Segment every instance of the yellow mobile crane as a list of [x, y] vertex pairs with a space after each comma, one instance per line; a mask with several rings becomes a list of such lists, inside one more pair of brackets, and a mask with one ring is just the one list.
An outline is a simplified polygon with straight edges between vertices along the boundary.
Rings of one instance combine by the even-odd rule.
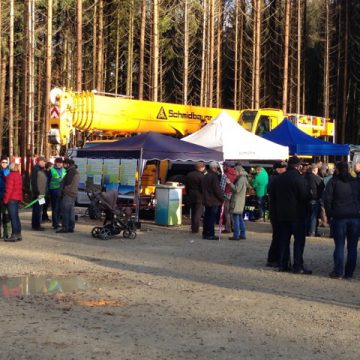
[[[51, 106], [50, 112], [51, 118], [50, 122], [49, 143], [56, 145], [68, 145], [74, 129], [92, 132], [100, 131], [103, 136], [120, 136], [151, 131], [182, 137], [198, 130], [205, 124], [221, 113], [224, 109], [166, 103], [136, 100], [120, 97], [100, 95], [95, 92], [81, 92], [77, 93], [58, 89], [53, 89], [50, 96]], [[236, 121], [239, 119], [240, 111], [226, 110]]]
[[[67, 146], [75, 129], [95, 133], [99, 132], [104, 137], [116, 137], [151, 131], [182, 137], [195, 132], [222, 112], [221, 108], [210, 108], [197, 106], [137, 100], [121, 97], [98, 94], [94, 91], [76, 92], [66, 91], [56, 88], [51, 91], [50, 98], [51, 105], [50, 114], [50, 121], [49, 142], [54, 145]], [[334, 135], [334, 122], [327, 118], [306, 115], [292, 114], [285, 115], [280, 109], [265, 108], [256, 110], [225, 110], [245, 128], [255, 134], [262, 135], [276, 127], [286, 117], [302, 130], [311, 136], [324, 138], [329, 141]]]

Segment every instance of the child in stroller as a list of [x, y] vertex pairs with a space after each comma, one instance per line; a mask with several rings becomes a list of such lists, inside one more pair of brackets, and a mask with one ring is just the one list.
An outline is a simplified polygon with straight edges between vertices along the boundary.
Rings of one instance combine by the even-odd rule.
[[136, 239], [136, 226], [135, 222], [132, 218], [132, 209], [128, 207], [120, 210], [117, 206], [117, 199], [118, 195], [117, 191], [103, 192], [94, 190], [87, 193], [91, 202], [89, 206], [94, 212], [100, 214], [105, 211], [105, 218], [103, 226], [97, 226], [93, 228], [91, 233], [93, 237], [103, 240], [108, 240], [122, 232], [123, 238]]

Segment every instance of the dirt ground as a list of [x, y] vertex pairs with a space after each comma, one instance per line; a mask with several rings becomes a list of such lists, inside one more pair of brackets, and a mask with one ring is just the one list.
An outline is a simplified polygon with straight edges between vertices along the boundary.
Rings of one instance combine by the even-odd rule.
[[48, 294], [0, 298], [1, 329], [0, 359], [177, 359], [327, 359], [360, 359], [360, 268], [352, 281], [331, 279], [327, 276], [332, 266], [333, 242], [328, 238], [308, 238], [305, 253], [305, 264], [315, 272], [312, 276], [279, 273], [264, 266], [271, 236], [269, 223], [248, 223], [247, 241], [236, 242], [227, 240], [228, 235], [221, 241], [205, 241], [198, 235], [189, 234], [188, 225], [174, 228], [160, 227], [146, 222], [135, 240], [124, 239], [119, 236], [109, 241], [94, 240], [89, 234], [95, 222], [80, 218], [74, 234], [54, 234], [49, 223], [45, 225], [46, 231], [42, 233], [30, 231], [30, 213], [22, 213], [24, 241], [16, 243], [0, 242], [0, 276], [7, 277], [28, 275], [49, 277], [66, 276], [80, 276], [88, 281], [89, 287], [66, 293]]

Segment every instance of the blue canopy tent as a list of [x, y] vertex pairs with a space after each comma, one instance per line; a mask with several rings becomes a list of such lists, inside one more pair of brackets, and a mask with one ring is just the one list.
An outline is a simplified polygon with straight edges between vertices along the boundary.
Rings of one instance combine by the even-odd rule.
[[105, 143], [85, 149], [78, 150], [77, 156], [91, 158], [128, 158], [148, 160], [160, 160], [201, 161], [222, 161], [222, 153], [211, 149], [179, 140], [179, 139], [153, 132], [148, 132], [136, 136], [108, 143]]
[[348, 144], [336, 144], [315, 138], [298, 129], [294, 124], [287, 119], [284, 119], [278, 126], [268, 133], [264, 134], [263, 138], [288, 147], [290, 154], [319, 156], [322, 155], [348, 155], [350, 149]]
[[[153, 132], [148, 132], [136, 136], [109, 143], [105, 143], [85, 149], [78, 150], [77, 157], [96, 158], [125, 158], [138, 159], [138, 166], [139, 180], [141, 177], [147, 160], [198, 161], [223, 161], [223, 153], [218, 151], [212, 150], [205, 147], [182, 141], [176, 138]], [[138, 182], [136, 201], [136, 219], [139, 220], [139, 211], [140, 197], [141, 181]]]

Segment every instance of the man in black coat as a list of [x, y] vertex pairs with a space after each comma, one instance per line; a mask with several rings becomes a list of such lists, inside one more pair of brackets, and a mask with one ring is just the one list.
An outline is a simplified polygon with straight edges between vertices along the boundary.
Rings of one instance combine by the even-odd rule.
[[[275, 215], [275, 211], [273, 208], [274, 205], [271, 196], [269, 196], [269, 200], [270, 220], [272, 227], [272, 241], [268, 253], [267, 263], [266, 266], [271, 267], [279, 267], [279, 259], [280, 255], [279, 246], [279, 227], [278, 222]], [[286, 171], [287, 163], [283, 161], [277, 162], [273, 165], [273, 174], [270, 176], [268, 186], [268, 192], [270, 195], [272, 185], [278, 176]]]
[[191, 210], [191, 233], [198, 233], [199, 231], [200, 222], [203, 210], [202, 189], [202, 183], [204, 176], [205, 166], [204, 162], [200, 161], [195, 164], [195, 170], [187, 174], [186, 179], [186, 193], [189, 205]]
[[304, 268], [303, 259], [303, 255], [305, 243], [305, 226], [307, 211], [307, 206], [309, 199], [309, 190], [305, 179], [300, 173], [301, 163], [299, 158], [295, 156], [289, 159], [287, 171], [283, 174], [278, 176], [274, 181], [270, 190], [270, 196], [273, 203], [274, 214], [278, 222], [279, 230], [279, 242], [280, 258], [279, 271], [289, 271], [289, 261], [290, 241], [292, 234], [294, 238], [293, 272], [297, 274], [310, 274], [313, 272]]
[[210, 240], [216, 240], [215, 235], [215, 222], [219, 207], [224, 200], [224, 195], [222, 189], [221, 191], [220, 183], [217, 171], [218, 169], [218, 164], [215, 162], [211, 162], [209, 166], [209, 171], [204, 177], [202, 184], [203, 201], [205, 208], [203, 223], [203, 239]]
[[320, 199], [322, 198], [322, 194], [325, 187], [324, 183], [322, 179], [318, 174], [319, 169], [317, 164], [311, 164], [305, 177], [307, 181], [310, 192], [310, 199], [308, 215], [307, 220], [307, 236], [320, 236], [318, 232], [319, 219], [321, 207]]

